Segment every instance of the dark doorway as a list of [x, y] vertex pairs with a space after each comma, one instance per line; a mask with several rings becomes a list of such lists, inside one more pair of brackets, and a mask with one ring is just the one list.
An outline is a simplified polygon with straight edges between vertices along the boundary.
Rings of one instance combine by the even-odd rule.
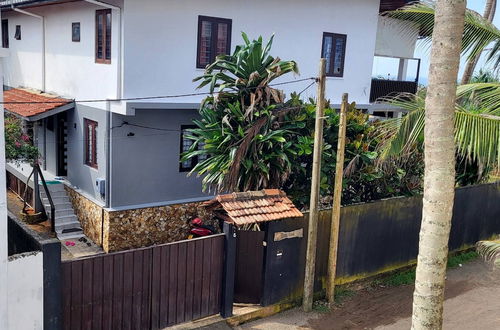
[[265, 231], [238, 231], [236, 262], [235, 282], [234, 303], [243, 303], [260, 304], [262, 295], [263, 279], [264, 245]]
[[57, 163], [56, 176], [67, 176], [67, 117], [66, 112], [56, 114], [57, 128], [56, 140], [57, 142]]

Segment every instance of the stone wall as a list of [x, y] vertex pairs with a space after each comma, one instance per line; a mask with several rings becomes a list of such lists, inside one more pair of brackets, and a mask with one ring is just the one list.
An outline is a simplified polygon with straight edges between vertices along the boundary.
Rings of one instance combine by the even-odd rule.
[[182, 204], [148, 208], [120, 211], [105, 212], [104, 217], [104, 242], [103, 247], [106, 252], [112, 252], [172, 242], [187, 239], [190, 229], [190, 222], [193, 218], [198, 217], [202, 218], [206, 224], [213, 224], [214, 220], [205, 212], [204, 208], [200, 207], [200, 203], [191, 203], [187, 204]]
[[203, 219], [204, 223], [218, 228], [217, 221], [207, 213], [200, 203], [192, 203], [119, 211], [110, 211], [103, 208], [69, 187], [65, 187], [69, 196], [84, 233], [98, 245], [103, 247], [105, 252], [114, 252], [160, 244], [168, 243], [187, 239], [191, 228], [190, 223], [193, 218], [198, 217]]
[[99, 246], [103, 245], [102, 232], [103, 234], [103, 208], [82, 195], [69, 187], [65, 186], [67, 192], [72, 203], [75, 213], [79, 220], [84, 233]]

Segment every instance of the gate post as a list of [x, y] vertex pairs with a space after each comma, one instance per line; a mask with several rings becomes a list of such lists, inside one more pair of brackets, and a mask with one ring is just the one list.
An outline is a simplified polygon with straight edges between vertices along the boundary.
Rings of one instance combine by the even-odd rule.
[[224, 221], [223, 228], [225, 236], [225, 253], [223, 273], [222, 295], [221, 317], [226, 318], [233, 315], [234, 287], [235, 277], [236, 255], [236, 243], [237, 235], [235, 226]]

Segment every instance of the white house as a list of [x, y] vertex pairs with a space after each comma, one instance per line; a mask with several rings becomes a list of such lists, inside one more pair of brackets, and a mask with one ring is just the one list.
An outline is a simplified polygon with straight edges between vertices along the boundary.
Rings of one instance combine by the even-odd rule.
[[[0, 1], [2, 10], [3, 46], [9, 48], [11, 56], [4, 61], [4, 85], [15, 90], [5, 92], [10, 101], [26, 100], [33, 91], [18, 90], [26, 88], [51, 94], [37, 95], [39, 102], [58, 95], [60, 103], [46, 103], [34, 109], [18, 104], [5, 107], [10, 111], [33, 123], [37, 142], [43, 156], [43, 168], [51, 175], [64, 177], [73, 190], [100, 208], [109, 211], [120, 211], [203, 200], [208, 197], [201, 192], [200, 179], [185, 176], [192, 164], [179, 162], [180, 153], [189, 141], [183, 141], [182, 131], [196, 116], [202, 96], [166, 97], [161, 96], [195, 93], [196, 84], [191, 80], [203, 73], [203, 67], [220, 52], [231, 52], [241, 41], [241, 30], [252, 37], [276, 35], [272, 53], [298, 62], [301, 74], [296, 77], [283, 77], [281, 81], [296, 80], [316, 76], [319, 57], [329, 58], [327, 96], [335, 105], [345, 91], [362, 108], [371, 109], [372, 71], [374, 56], [388, 56], [401, 59], [399, 80], [403, 80], [408, 59], [413, 57], [417, 31], [413, 40], [397, 36], [401, 22], [379, 17], [381, 11], [400, 7], [410, 1], [400, 0], [318, 0], [313, 2], [306, 0], [212, 0], [208, 1], [184, 0], [106, 0], [68, 0]], [[302, 90], [310, 82], [302, 81], [282, 86], [286, 93]], [[304, 96], [313, 96], [314, 89], [309, 89]]]

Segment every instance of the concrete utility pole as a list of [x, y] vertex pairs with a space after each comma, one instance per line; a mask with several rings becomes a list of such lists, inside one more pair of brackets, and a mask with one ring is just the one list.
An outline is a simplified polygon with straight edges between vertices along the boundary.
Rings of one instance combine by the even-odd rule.
[[329, 253], [328, 268], [328, 280], [327, 297], [330, 307], [333, 307], [334, 303], [335, 282], [337, 263], [338, 247], [340, 220], [340, 213], [343, 177], [345, 148], [346, 130], [346, 117], [348, 106], [348, 93], [343, 93], [340, 114], [338, 140], [335, 180], [333, 198], [332, 215]]
[[319, 204], [321, 166], [321, 157], [323, 142], [323, 126], [325, 98], [324, 99], [326, 78], [326, 59], [321, 58], [319, 68], [319, 77], [317, 93], [315, 127], [312, 178], [309, 215], [308, 237], [307, 246], [304, 286], [303, 307], [304, 311], [308, 312], [312, 311], [314, 288], [315, 266], [317, 239], [318, 208]]

